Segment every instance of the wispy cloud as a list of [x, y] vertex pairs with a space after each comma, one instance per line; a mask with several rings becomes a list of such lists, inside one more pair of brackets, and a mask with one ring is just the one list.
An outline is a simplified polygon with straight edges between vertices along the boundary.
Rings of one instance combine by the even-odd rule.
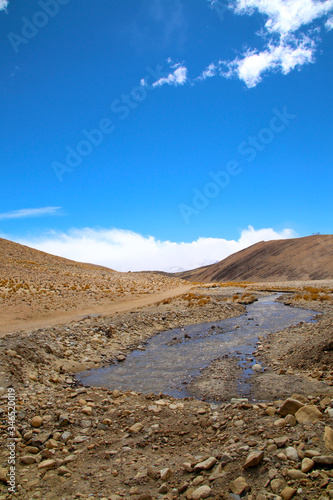
[[153, 87], [159, 87], [165, 84], [176, 86], [180, 85], [184, 85], [188, 80], [187, 74], [188, 72], [187, 68], [183, 65], [179, 63], [173, 63], [169, 58], [168, 62], [171, 66], [172, 69], [175, 68], [175, 70], [165, 77], [162, 77], [153, 83]]
[[[319, 33], [324, 25], [327, 30], [333, 29], [333, 0], [318, 1], [312, 0], [231, 0], [228, 4], [228, 9], [238, 15], [246, 15], [250, 16], [256, 13], [263, 15], [263, 26], [257, 34], [260, 44], [265, 43], [262, 49], [248, 47], [233, 60], [222, 60], [209, 64], [196, 80], [203, 80], [218, 75], [227, 78], [235, 77], [242, 81], [250, 88], [255, 86], [263, 79], [264, 75], [270, 72], [279, 72], [285, 75], [295, 69], [299, 69], [306, 64], [315, 62], [315, 55], [320, 39]], [[217, 0], [208, 0], [213, 7]]]
[[229, 62], [220, 62], [220, 75], [229, 78], [236, 76], [246, 84], [250, 88], [255, 86], [261, 81], [264, 74], [269, 71], [279, 71], [285, 75], [295, 68], [303, 66], [304, 64], [314, 62], [314, 56], [316, 44], [314, 40], [307, 36], [298, 39], [291, 34], [280, 39], [278, 43], [270, 43], [265, 50], [261, 51], [255, 50], [248, 50], [242, 57], [238, 57]]
[[[313, 0], [236, 0], [228, 4], [229, 8], [239, 15], [252, 15], [256, 13], [262, 14], [265, 19], [264, 25], [257, 35], [266, 42], [263, 49], [249, 48], [233, 60], [229, 61], [219, 61], [217, 65], [220, 75], [227, 78], [236, 77], [241, 80], [249, 87], [255, 87], [262, 79], [264, 74], [272, 71], [286, 74], [295, 69], [315, 61], [315, 53], [318, 45], [321, 26], [319, 22], [322, 18], [326, 19], [333, 8], [333, 0], [328, 0], [321, 2]], [[212, 75], [206, 69], [199, 78], [204, 79]], [[325, 27], [330, 30], [332, 17], [326, 21]]]
[[0, 220], [13, 219], [19, 219], [24, 218], [37, 217], [51, 215], [56, 215], [62, 207], [43, 207], [41, 208], [32, 208], [10, 211], [4, 213], [0, 213]]
[[256, 230], [251, 226], [243, 230], [238, 240], [229, 240], [218, 238], [200, 238], [192, 242], [183, 242], [161, 241], [151, 236], [145, 236], [131, 231], [119, 229], [74, 229], [66, 233], [53, 232], [43, 237], [33, 240], [21, 239], [16, 241], [25, 245], [50, 253], [77, 261], [86, 262], [107, 266], [118, 271], [131, 271], [158, 270], [172, 272], [204, 266], [222, 260], [231, 254], [260, 241], [266, 240], [290, 238], [297, 236], [292, 229], [284, 229], [280, 232], [270, 228]]
[[6, 10], [7, 7], [9, 2], [7, 1], [9, 0], [0, 0], [0, 11], [5, 10]]

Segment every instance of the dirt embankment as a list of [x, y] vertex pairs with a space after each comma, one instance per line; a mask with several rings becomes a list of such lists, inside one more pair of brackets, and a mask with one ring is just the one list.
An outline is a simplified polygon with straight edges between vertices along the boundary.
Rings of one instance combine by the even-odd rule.
[[[329, 340], [332, 335], [332, 300], [303, 300], [307, 308], [325, 311], [315, 324], [301, 324], [261, 339], [257, 346], [256, 358], [265, 370], [253, 376], [253, 394], [267, 397], [266, 401], [228, 400], [216, 405], [190, 398], [179, 400], [163, 395], [148, 395], [97, 388], [80, 388], [75, 386], [75, 371], [107, 362], [122, 362], [128, 351], [141, 344], [155, 332], [177, 326], [239, 315], [244, 311], [244, 306], [237, 303], [243, 289], [233, 288], [204, 289], [181, 297], [164, 299], [158, 304], [109, 317], [87, 317], [69, 324], [10, 335], [1, 340], [0, 368], [1, 406], [0, 499], [13, 498], [8, 491], [8, 427], [7, 400], [8, 386], [15, 389], [17, 414], [15, 424], [16, 472], [17, 498], [28, 500], [84, 499], [113, 500], [198, 499], [202, 498], [259, 500], [296, 498], [312, 500], [332, 498], [333, 426], [332, 390], [333, 386], [332, 355]], [[234, 383], [234, 377], [229, 377], [235, 361], [232, 357], [225, 366], [222, 359], [209, 368], [215, 370], [215, 388], [217, 392]], [[297, 377], [306, 384], [296, 389], [291, 377]], [[283, 406], [280, 400], [290, 396], [297, 400]], [[310, 390], [306, 382], [319, 384], [317, 391]], [[291, 297], [289, 301], [303, 304], [302, 300]]]

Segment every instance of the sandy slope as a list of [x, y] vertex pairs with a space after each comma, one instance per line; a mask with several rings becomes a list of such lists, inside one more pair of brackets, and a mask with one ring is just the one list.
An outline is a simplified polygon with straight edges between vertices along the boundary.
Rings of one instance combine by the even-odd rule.
[[308, 237], [264, 242], [260, 242], [234, 254], [215, 264], [172, 275], [195, 282], [232, 281], [284, 281], [307, 280], [320, 280], [333, 278], [333, 235], [314, 235]]
[[148, 305], [157, 301], [185, 293], [191, 288], [181, 280], [152, 273], [119, 273], [105, 267], [71, 261], [29, 248], [0, 238], [0, 297], [1, 303], [0, 334], [21, 329], [32, 329], [71, 321], [83, 315], [98, 314], [110, 314]]

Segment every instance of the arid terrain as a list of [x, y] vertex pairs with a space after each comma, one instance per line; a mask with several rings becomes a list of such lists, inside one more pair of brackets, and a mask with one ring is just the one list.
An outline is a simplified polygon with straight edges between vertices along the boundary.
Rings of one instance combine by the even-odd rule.
[[[149, 273], [118, 273], [105, 268], [73, 262], [0, 240], [1, 270], [0, 409], [1, 439], [0, 470], [0, 500], [12, 498], [50, 500], [194, 499], [255, 500], [281, 499], [326, 500], [333, 497], [333, 280], [264, 281], [255, 283], [224, 283], [194, 284], [175, 278]], [[249, 377], [250, 391], [246, 398], [239, 394], [237, 384], [241, 369], [236, 354], [217, 359], [203, 370], [194, 382], [196, 398], [175, 399], [164, 394], [143, 394], [100, 387], [82, 387], [77, 383], [76, 374], [83, 370], [111, 364], [121, 364], [133, 349], [144, 350], [147, 339], [164, 330], [241, 316], [253, 301], [269, 295], [274, 291], [284, 292], [278, 300], [290, 305], [318, 312], [315, 322], [298, 324], [259, 338], [249, 363], [253, 368]], [[13, 475], [10, 460], [14, 455], [16, 492], [10, 491]], [[13, 422], [9, 403], [15, 398], [16, 413]]]
[[260, 242], [238, 252], [215, 264], [192, 270], [174, 274], [173, 276], [196, 282], [235, 281], [249, 281], [253, 282], [264, 281], [284, 281], [333, 279], [333, 235], [314, 235], [308, 237]]

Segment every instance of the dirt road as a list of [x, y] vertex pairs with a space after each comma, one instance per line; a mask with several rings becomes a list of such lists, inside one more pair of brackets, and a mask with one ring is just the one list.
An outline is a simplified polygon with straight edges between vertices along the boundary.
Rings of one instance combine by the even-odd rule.
[[129, 311], [137, 308], [149, 306], [166, 299], [173, 298], [188, 293], [193, 287], [192, 283], [154, 294], [150, 294], [143, 297], [122, 297], [118, 302], [107, 303], [89, 308], [78, 308], [67, 313], [55, 311], [51, 311], [42, 318], [36, 317], [32, 319], [16, 318], [0, 318], [0, 338], [7, 334], [23, 330], [27, 332], [40, 328], [44, 328], [61, 324], [66, 324], [72, 321], [76, 321], [84, 316], [97, 315], [105, 316]]

